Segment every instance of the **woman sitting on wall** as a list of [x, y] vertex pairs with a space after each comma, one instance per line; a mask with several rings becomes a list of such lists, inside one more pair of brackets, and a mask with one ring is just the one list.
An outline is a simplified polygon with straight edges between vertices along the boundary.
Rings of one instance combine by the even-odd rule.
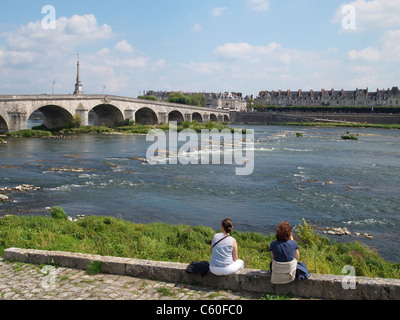
[[292, 230], [288, 222], [283, 222], [277, 227], [276, 234], [277, 241], [271, 243], [270, 247], [271, 255], [273, 260], [271, 266], [272, 275], [271, 280], [271, 284], [286, 284], [292, 282], [296, 279], [296, 273], [298, 262], [297, 260], [300, 259], [299, 247], [296, 241], [293, 240], [293, 235]]
[[222, 233], [217, 233], [214, 237], [212, 243], [213, 244], [212, 255], [210, 263], [210, 271], [215, 275], [220, 276], [224, 276], [236, 273], [239, 270], [244, 267], [244, 262], [238, 258], [238, 248], [237, 241], [233, 237], [229, 236], [233, 229], [233, 224], [231, 219], [228, 218], [222, 221], [221, 229]]

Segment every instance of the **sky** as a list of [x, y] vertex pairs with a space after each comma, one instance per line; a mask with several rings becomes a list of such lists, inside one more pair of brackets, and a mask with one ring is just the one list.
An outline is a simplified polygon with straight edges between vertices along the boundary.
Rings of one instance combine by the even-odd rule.
[[73, 94], [76, 78], [77, 53], [80, 61], [83, 89], [86, 94], [105, 94], [136, 97], [146, 91], [221, 92], [236, 92], [257, 96], [261, 90], [325, 90], [386, 89], [399, 85], [400, 61], [400, 9], [399, 0], [175, 0], [117, 0], [111, 1], [77, 0], [15, 0], [4, 3], [0, 12], [0, 94]]

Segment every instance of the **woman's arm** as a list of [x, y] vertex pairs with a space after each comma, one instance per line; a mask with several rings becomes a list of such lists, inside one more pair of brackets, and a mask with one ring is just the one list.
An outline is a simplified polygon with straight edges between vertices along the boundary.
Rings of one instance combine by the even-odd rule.
[[233, 255], [233, 261], [237, 261], [238, 259], [238, 247], [237, 242], [235, 239], [232, 244], [233, 248], [232, 257]]
[[300, 253], [298, 249], [295, 251], [295, 259], [299, 260], [300, 258]]

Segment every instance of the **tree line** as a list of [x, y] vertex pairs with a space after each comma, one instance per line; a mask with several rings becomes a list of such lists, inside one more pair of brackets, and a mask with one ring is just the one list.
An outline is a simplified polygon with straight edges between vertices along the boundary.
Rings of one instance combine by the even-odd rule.
[[[207, 99], [205, 95], [201, 93], [193, 93], [188, 95], [182, 94], [184, 93], [174, 92], [176, 93], [171, 93], [166, 101], [166, 102], [175, 103], [203, 107], [207, 104]], [[145, 95], [143, 96], [139, 96], [138, 99], [142, 99], [149, 100], [158, 101], [158, 97], [149, 95]]]

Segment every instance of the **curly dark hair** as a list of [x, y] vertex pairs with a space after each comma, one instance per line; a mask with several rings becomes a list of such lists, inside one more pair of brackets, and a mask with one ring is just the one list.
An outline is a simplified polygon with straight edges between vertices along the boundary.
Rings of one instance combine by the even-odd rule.
[[288, 222], [283, 221], [277, 228], [276, 231], [276, 239], [279, 241], [285, 242], [291, 239], [293, 232], [292, 234], [292, 229]]

